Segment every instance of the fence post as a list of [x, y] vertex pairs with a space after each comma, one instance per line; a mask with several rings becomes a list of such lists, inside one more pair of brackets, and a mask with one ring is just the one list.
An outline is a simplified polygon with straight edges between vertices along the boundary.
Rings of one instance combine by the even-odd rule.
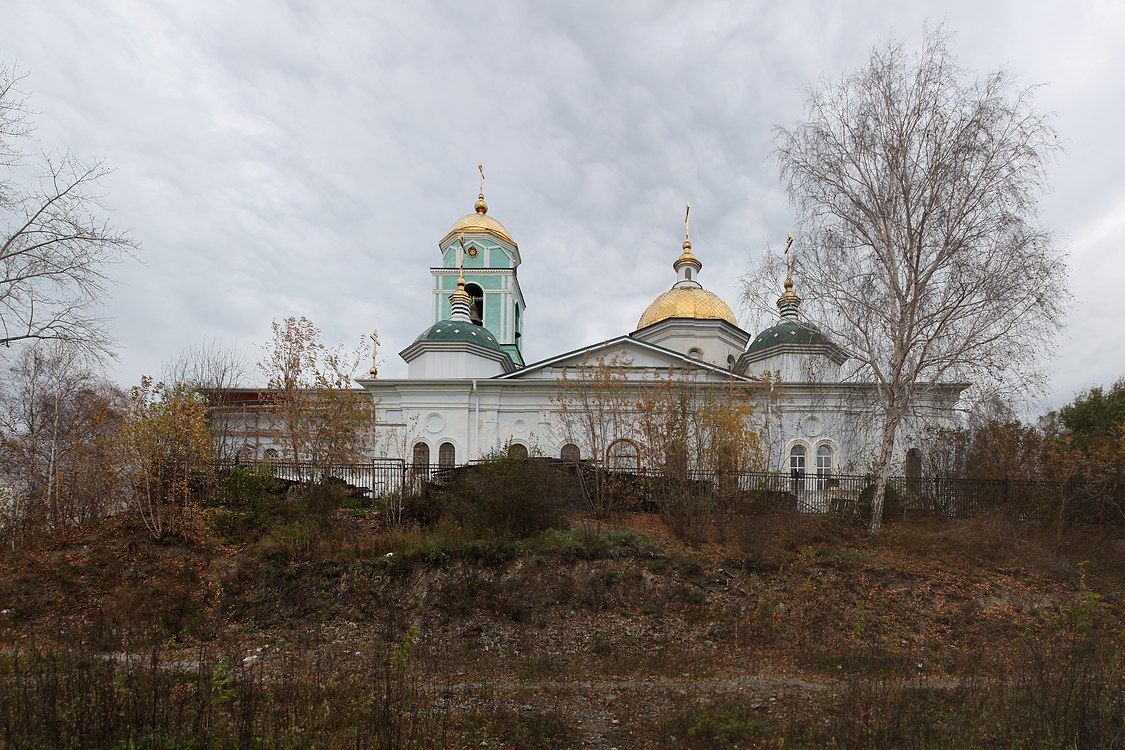
[[1058, 515], [1058, 526], [1056, 539], [1058, 544], [1061, 544], [1062, 538], [1066, 523], [1066, 501], [1065, 482], [1059, 482]]

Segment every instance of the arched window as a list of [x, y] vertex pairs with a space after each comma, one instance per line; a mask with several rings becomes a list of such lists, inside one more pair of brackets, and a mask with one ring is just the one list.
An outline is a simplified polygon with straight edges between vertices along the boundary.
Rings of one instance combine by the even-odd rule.
[[806, 471], [806, 449], [804, 445], [796, 444], [791, 448], [789, 460], [790, 475], [799, 488], [804, 486], [804, 478]]
[[465, 288], [466, 293], [471, 297], [471, 308], [470, 315], [472, 322], [478, 325], [483, 325], [484, 315], [484, 293], [481, 287], [474, 283], [468, 283]]
[[736, 357], [732, 354], [733, 355], [728, 355], [727, 360], [728, 369], [732, 369], [733, 370], [737, 362]]
[[685, 270], [686, 274], [686, 278], [687, 280], [691, 280], [692, 276], [692, 269], [690, 268], [686, 268]]
[[264, 452], [264, 457], [269, 460], [275, 460], [278, 458], [279, 454], [277, 450], [273, 448], [267, 448]]
[[447, 441], [440, 444], [439, 449], [438, 462], [440, 467], [449, 468], [454, 466], [456, 462], [456, 451], [455, 447], [452, 443]]
[[626, 439], [618, 439], [609, 445], [606, 452], [606, 460], [607, 468], [613, 471], [639, 471], [639, 450], [636, 444]]
[[572, 443], [567, 443], [562, 448], [560, 454], [560, 458], [565, 461], [578, 462], [581, 457], [579, 447]]
[[833, 468], [833, 458], [831, 445], [823, 443], [817, 447], [816, 466], [817, 484], [819, 488], [824, 488], [832, 474]]
[[412, 456], [412, 464], [417, 467], [421, 467], [428, 466], [430, 459], [430, 450], [428, 444], [420, 441], [414, 445]]
[[917, 479], [921, 477], [922, 473], [922, 452], [917, 447], [913, 447], [907, 450], [906, 456], [905, 471], [907, 478], [912, 479]]
[[508, 447], [507, 453], [509, 458], [522, 459], [526, 459], [530, 456], [527, 447], [522, 444], [513, 442]]

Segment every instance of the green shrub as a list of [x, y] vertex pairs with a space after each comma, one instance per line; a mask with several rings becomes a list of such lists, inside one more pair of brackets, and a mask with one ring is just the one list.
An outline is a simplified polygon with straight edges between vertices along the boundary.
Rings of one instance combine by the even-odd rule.
[[207, 524], [210, 531], [220, 537], [225, 544], [237, 544], [256, 539], [264, 531], [254, 514], [245, 512], [222, 509], [215, 512], [209, 517]]
[[208, 520], [208, 528], [227, 544], [240, 544], [258, 541], [286, 516], [287, 494], [288, 484], [249, 468], [240, 465], [232, 468], [219, 484], [215, 500], [222, 508], [213, 512]]
[[574, 484], [566, 480], [565, 469], [547, 461], [534, 459], [529, 460], [500, 456], [457, 470], [444, 491], [431, 493], [412, 509], [412, 516], [422, 523], [435, 523], [442, 518], [452, 518], [475, 537], [495, 537], [505, 539], [523, 539], [553, 528], [563, 528], [575, 506], [574, 498], [569, 496]]
[[208, 528], [228, 544], [244, 544], [264, 541], [270, 554], [278, 553], [291, 554], [309, 552], [320, 528], [328, 523], [332, 514], [342, 507], [351, 508], [353, 514], [364, 512], [348, 485], [336, 479], [298, 484], [277, 479], [248, 467], [236, 466], [220, 482], [217, 500], [222, 507], [212, 513], [208, 521]]
[[247, 507], [252, 506], [272, 497], [284, 494], [287, 484], [272, 477], [260, 470], [236, 464], [220, 482], [216, 498], [220, 504], [237, 507]]
[[723, 706], [699, 706], [693, 707], [673, 717], [665, 723], [663, 729], [669, 740], [676, 741], [680, 747], [738, 747], [763, 735], [767, 728], [766, 723], [752, 712], [748, 706], [741, 705]]
[[655, 542], [628, 528], [603, 529], [591, 524], [581, 524], [569, 529], [554, 529], [545, 531], [534, 541], [542, 551], [556, 554], [565, 560], [593, 560], [656, 555], [659, 549]]

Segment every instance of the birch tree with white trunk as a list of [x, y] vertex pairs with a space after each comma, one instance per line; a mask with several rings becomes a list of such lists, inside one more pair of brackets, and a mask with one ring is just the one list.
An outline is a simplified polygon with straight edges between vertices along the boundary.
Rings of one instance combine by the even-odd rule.
[[850, 355], [851, 378], [871, 384], [876, 449], [870, 467], [877, 478], [869, 525], [872, 534], [881, 527], [885, 491], [895, 458], [896, 438], [937, 382], [962, 382], [1024, 390], [1037, 382], [1039, 366], [1061, 324], [1066, 288], [1065, 259], [1039, 221], [1038, 200], [1046, 186], [1045, 167], [1058, 147], [1050, 119], [1035, 110], [1032, 88], [1022, 87], [1004, 70], [978, 78], [959, 68], [948, 47], [949, 37], [941, 30], [926, 30], [920, 50], [912, 55], [900, 43], [875, 48], [863, 68], [808, 93], [802, 121], [775, 134], [780, 172], [798, 216], [800, 255], [798, 275], [809, 316]]

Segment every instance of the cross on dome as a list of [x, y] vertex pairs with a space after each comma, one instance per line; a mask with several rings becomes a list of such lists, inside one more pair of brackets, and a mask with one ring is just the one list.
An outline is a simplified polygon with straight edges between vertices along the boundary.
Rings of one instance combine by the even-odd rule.
[[786, 278], [784, 284], [784, 293], [778, 298], [777, 305], [782, 319], [795, 320], [798, 316], [798, 309], [801, 303], [801, 299], [793, 290], [794, 284], [793, 280], [794, 256], [793, 246], [794, 238], [791, 232], [787, 238], [785, 251], [786, 263]]
[[477, 214], [487, 214], [488, 209], [488, 205], [485, 199], [483, 189], [485, 177], [482, 163], [478, 163], [478, 169], [480, 176], [478, 198], [474, 207]]

